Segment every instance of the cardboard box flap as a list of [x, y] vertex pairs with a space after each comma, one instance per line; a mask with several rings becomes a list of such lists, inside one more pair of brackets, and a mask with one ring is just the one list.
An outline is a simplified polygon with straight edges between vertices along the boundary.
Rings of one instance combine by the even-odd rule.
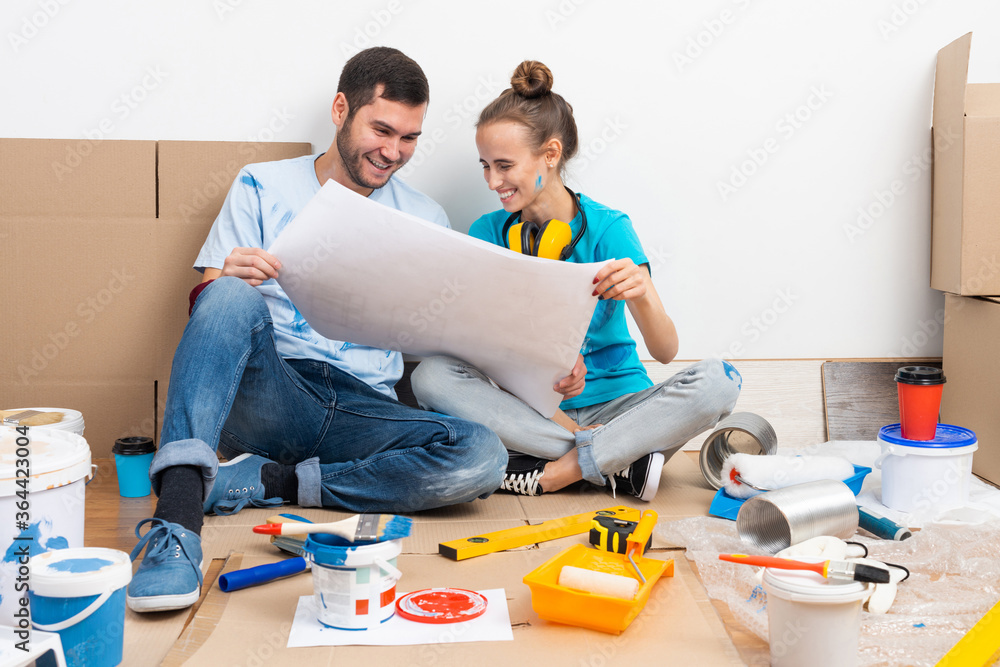
[[0, 151], [0, 215], [56, 215], [126, 217], [156, 217], [156, 143], [152, 141], [122, 141], [78, 139], [3, 139]]
[[936, 65], [933, 107], [933, 126], [938, 127], [949, 125], [960, 124], [965, 113], [965, 96], [971, 47], [972, 32], [966, 34], [939, 50]]
[[978, 84], [967, 84], [965, 98], [965, 115], [970, 118], [988, 117], [993, 118], [1000, 116], [1000, 84], [992, 83], [982, 83]]
[[959, 291], [961, 282], [961, 251], [963, 208], [963, 174], [965, 143], [965, 93], [971, 42], [970, 32], [938, 51], [935, 77], [933, 111], [933, 140], [934, 154], [932, 188], [932, 214], [931, 285], [938, 289]]

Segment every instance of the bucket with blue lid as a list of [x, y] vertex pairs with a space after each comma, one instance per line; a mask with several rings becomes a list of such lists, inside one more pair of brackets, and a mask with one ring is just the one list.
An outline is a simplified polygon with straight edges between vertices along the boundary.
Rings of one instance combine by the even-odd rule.
[[32, 628], [59, 634], [68, 667], [114, 667], [122, 663], [126, 588], [132, 577], [131, 561], [128, 554], [112, 549], [89, 547], [53, 550], [31, 557], [29, 599]]
[[887, 507], [909, 513], [931, 510], [938, 511], [963, 506], [968, 503], [972, 472], [973, 453], [979, 448], [976, 434], [969, 429], [947, 424], [937, 424], [935, 436], [929, 440], [914, 440], [903, 437], [899, 423], [881, 427], [878, 437], [881, 453], [874, 466], [882, 471], [882, 503]]

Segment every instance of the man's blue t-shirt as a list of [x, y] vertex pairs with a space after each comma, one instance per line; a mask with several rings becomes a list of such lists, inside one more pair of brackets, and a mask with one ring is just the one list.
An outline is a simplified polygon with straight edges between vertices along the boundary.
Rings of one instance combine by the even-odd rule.
[[[287, 225], [321, 188], [315, 172], [314, 163], [319, 154], [285, 160], [247, 165], [241, 170], [233, 184], [194, 265], [201, 272], [206, 268], [222, 268], [226, 258], [235, 247], [268, 248]], [[403, 363], [401, 353], [324, 338], [316, 333], [294, 306], [276, 280], [268, 280], [257, 287], [266, 300], [273, 321], [276, 350], [282, 358], [323, 360], [356, 377], [384, 394], [395, 397], [393, 386], [402, 375]], [[446, 227], [451, 227], [442, 207], [428, 197], [393, 177], [386, 185], [372, 192], [369, 199]]]
[[[626, 304], [620, 300], [602, 300], [598, 303], [581, 350], [587, 367], [585, 391], [580, 395], [562, 402], [559, 408], [570, 409], [606, 402], [623, 395], [643, 390], [653, 385], [638, 357], [635, 342], [629, 333], [625, 316]], [[567, 261], [580, 263], [597, 262], [609, 259], [631, 258], [636, 265], [648, 263], [640, 242], [627, 215], [598, 203], [581, 193], [580, 201], [587, 218], [587, 229]], [[471, 236], [503, 246], [502, 231], [509, 214], [502, 209], [481, 217], [472, 224], [469, 231]], [[570, 224], [575, 239], [582, 223], [579, 212]]]

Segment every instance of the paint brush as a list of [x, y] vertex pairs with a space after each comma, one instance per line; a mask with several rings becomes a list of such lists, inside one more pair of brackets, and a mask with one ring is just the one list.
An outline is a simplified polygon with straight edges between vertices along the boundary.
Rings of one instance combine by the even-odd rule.
[[314, 533], [333, 534], [353, 542], [385, 541], [407, 537], [411, 531], [413, 521], [409, 518], [391, 515], [371, 514], [360, 514], [338, 522], [322, 523], [271, 523], [255, 526], [252, 532], [269, 535], [304, 535]]
[[837, 560], [830, 560], [814, 563], [767, 556], [754, 556], [743, 554], [720, 554], [719, 559], [723, 561], [780, 569], [797, 570], [805, 570], [818, 573], [825, 578], [873, 583], [889, 583], [890, 577], [888, 570], [866, 564]]

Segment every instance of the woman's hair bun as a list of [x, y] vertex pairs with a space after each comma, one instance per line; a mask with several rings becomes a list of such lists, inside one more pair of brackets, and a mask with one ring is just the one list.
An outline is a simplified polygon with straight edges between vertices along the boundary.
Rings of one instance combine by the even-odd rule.
[[528, 99], [539, 98], [552, 92], [553, 76], [549, 68], [541, 62], [530, 60], [525, 60], [517, 67], [511, 79], [511, 87], [516, 94]]

